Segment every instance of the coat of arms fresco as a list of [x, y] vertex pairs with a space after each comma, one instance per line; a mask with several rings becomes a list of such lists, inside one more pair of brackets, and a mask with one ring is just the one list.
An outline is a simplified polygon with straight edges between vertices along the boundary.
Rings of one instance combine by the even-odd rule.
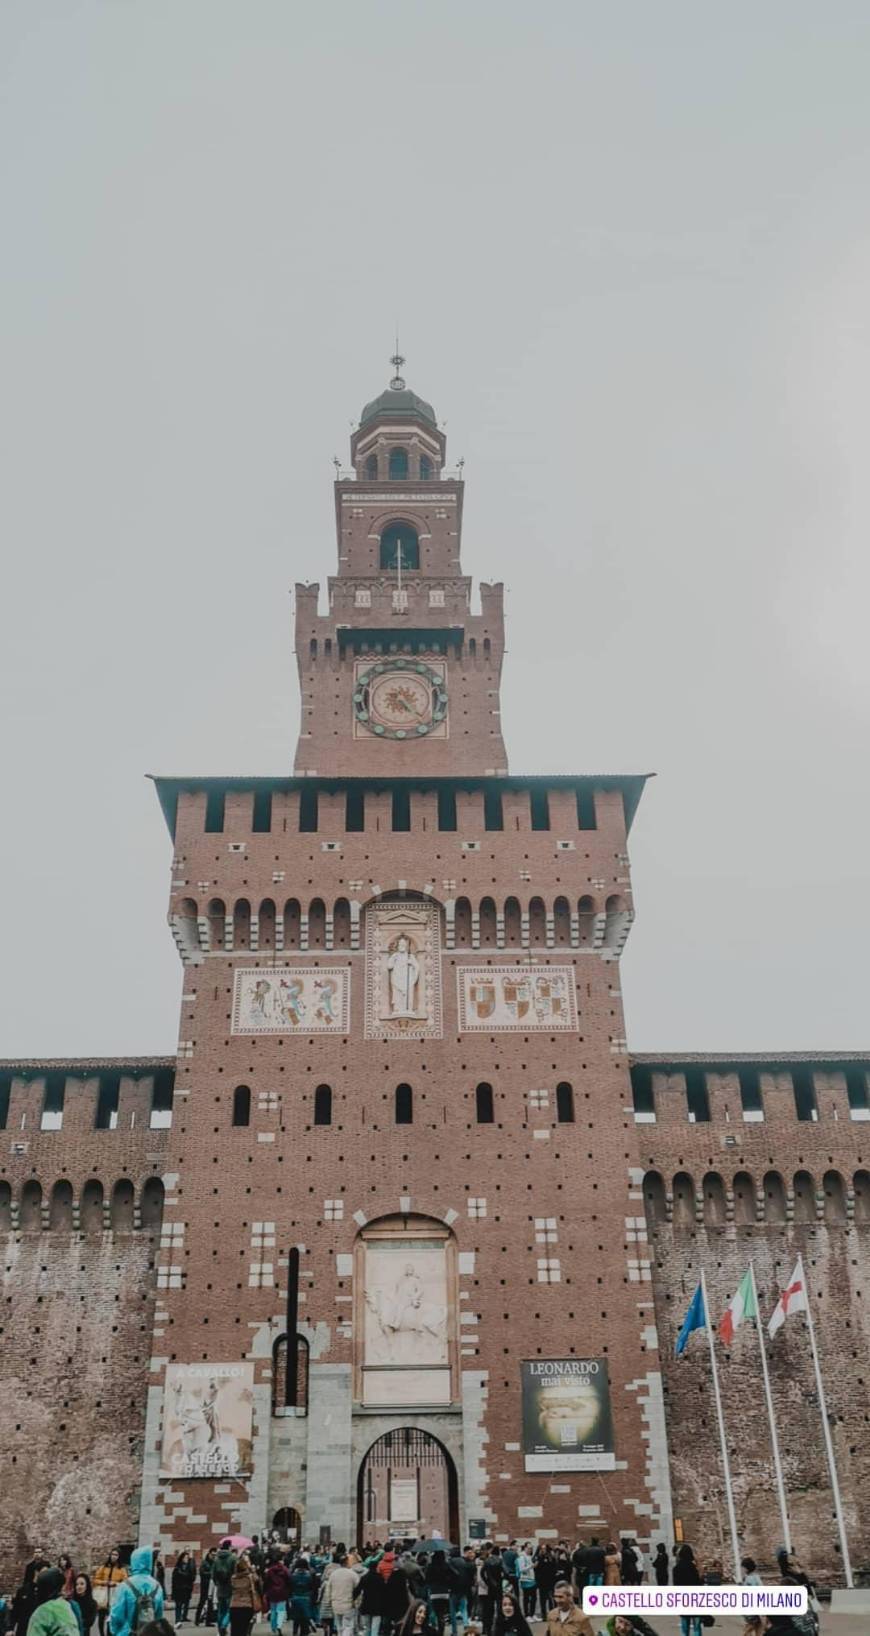
[[575, 1031], [578, 1025], [573, 966], [547, 966], [503, 965], [461, 968], [457, 974], [459, 1027], [461, 1032], [532, 1031], [548, 1032]]

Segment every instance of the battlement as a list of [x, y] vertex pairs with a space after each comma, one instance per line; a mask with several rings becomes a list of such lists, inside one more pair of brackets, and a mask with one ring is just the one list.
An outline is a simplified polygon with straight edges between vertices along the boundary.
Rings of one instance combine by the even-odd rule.
[[666, 1057], [655, 1054], [632, 1054], [631, 1073], [635, 1123], [661, 1126], [674, 1133], [687, 1125], [732, 1127], [733, 1145], [742, 1145], [741, 1126], [775, 1124], [778, 1136], [788, 1125], [800, 1126], [803, 1139], [809, 1139], [805, 1126], [870, 1122], [868, 1083], [870, 1051], [863, 1053], [791, 1053], [779, 1055], [736, 1053], [729, 1055], [682, 1053]]

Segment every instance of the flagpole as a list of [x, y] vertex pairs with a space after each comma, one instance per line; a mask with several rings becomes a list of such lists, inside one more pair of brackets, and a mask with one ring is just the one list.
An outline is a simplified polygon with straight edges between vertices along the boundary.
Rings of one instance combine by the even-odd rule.
[[764, 1386], [769, 1422], [771, 1440], [785, 1548], [790, 1554], [792, 1550], [792, 1543], [778, 1437], [775, 1419], [763, 1330], [759, 1306], [754, 1262], [750, 1259], [749, 1267]]
[[705, 1325], [708, 1337], [712, 1378], [717, 1416], [726, 1492], [726, 1497], [734, 1565], [734, 1583], [739, 1583], [740, 1553], [726, 1434], [721, 1399], [715, 1350], [715, 1341], [707, 1293], [705, 1274], [702, 1267], [700, 1277], [705, 1316]]
[[806, 1298], [806, 1314], [818, 1396], [821, 1410], [823, 1431], [829, 1468], [847, 1588], [853, 1588], [853, 1578], [832, 1439], [816, 1341], [810, 1297], [802, 1257], [800, 1257], [801, 1278]]

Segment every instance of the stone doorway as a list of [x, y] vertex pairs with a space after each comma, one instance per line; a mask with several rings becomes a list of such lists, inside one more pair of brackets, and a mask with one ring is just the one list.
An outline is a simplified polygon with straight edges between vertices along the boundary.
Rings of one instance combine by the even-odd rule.
[[399, 1427], [382, 1434], [369, 1448], [360, 1466], [357, 1487], [357, 1540], [360, 1545], [376, 1539], [442, 1536], [448, 1543], [459, 1544], [459, 1506], [457, 1473], [454, 1461], [442, 1443], [430, 1433], [418, 1427]]
[[282, 1507], [273, 1515], [272, 1528], [278, 1532], [283, 1542], [301, 1545], [301, 1514], [293, 1507]]

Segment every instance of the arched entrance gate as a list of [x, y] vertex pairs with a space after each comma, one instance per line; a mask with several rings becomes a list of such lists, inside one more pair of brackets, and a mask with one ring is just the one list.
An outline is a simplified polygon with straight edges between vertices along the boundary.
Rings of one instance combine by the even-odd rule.
[[367, 1541], [392, 1537], [414, 1538], [439, 1534], [451, 1543], [459, 1543], [459, 1503], [456, 1467], [449, 1453], [433, 1435], [417, 1427], [400, 1427], [384, 1433], [370, 1446], [360, 1466], [357, 1491], [357, 1539], [361, 1546]]

